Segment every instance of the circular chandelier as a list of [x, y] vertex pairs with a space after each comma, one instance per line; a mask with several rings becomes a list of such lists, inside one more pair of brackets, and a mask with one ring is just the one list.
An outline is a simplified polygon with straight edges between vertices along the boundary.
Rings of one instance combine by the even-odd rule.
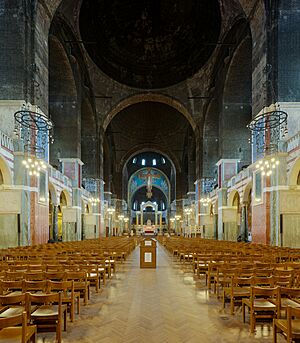
[[288, 116], [286, 112], [279, 110], [275, 110], [273, 111], [265, 112], [258, 115], [247, 126], [252, 133], [252, 144], [256, 149], [256, 153], [259, 154], [264, 153], [269, 154], [273, 154], [278, 152], [279, 148], [278, 144], [280, 140], [284, 138], [287, 133], [287, 118]]
[[22, 162], [30, 176], [39, 176], [41, 171], [47, 169], [47, 165], [44, 160], [47, 159], [48, 149], [48, 144], [53, 142], [53, 122], [43, 114], [36, 111], [32, 111], [29, 109], [29, 105], [24, 105], [22, 109], [14, 114], [15, 123], [15, 127], [14, 131], [16, 136], [23, 141], [24, 153], [24, 159]]

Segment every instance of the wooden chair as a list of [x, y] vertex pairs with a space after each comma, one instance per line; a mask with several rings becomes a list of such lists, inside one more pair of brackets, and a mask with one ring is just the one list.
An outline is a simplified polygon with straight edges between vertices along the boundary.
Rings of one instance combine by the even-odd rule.
[[80, 310], [80, 292], [75, 292], [74, 289], [74, 281], [48, 281], [48, 290], [50, 293], [54, 291], [55, 292], [62, 292], [62, 304], [67, 304], [70, 314], [70, 319], [72, 323], [74, 321], [75, 313], [75, 299], [77, 303], [77, 314], [79, 314]]
[[0, 318], [5, 318], [22, 314], [23, 311], [26, 310], [25, 301], [26, 301], [25, 297], [25, 293], [21, 293], [21, 294], [14, 295], [10, 295], [10, 294], [3, 296], [2, 294], [0, 297], [0, 304], [1, 308], [0, 313]]
[[251, 287], [250, 295], [250, 299], [242, 299], [242, 306], [243, 322], [245, 322], [245, 307], [248, 307], [250, 316], [250, 329], [252, 334], [255, 331], [256, 319], [266, 319], [270, 318], [272, 319], [276, 317], [276, 313], [277, 309], [276, 305], [269, 300], [276, 298], [277, 292], [277, 288]]
[[[0, 342], [20, 342], [24, 343], [31, 342], [36, 342], [36, 325], [27, 325], [27, 316], [26, 311], [22, 311], [22, 313], [17, 315], [4, 318], [0, 318]], [[23, 326], [15, 326], [21, 324]]]
[[84, 300], [84, 305], [87, 305], [88, 301], [90, 297], [90, 284], [88, 280], [87, 279], [87, 273], [83, 271], [84, 272], [66, 272], [66, 280], [69, 281], [74, 281], [74, 286], [75, 292], [80, 292], [80, 293]]
[[226, 299], [230, 299], [230, 309], [232, 316], [234, 313], [234, 311], [236, 303], [242, 303], [242, 299], [245, 298], [250, 298], [250, 288], [252, 284], [253, 277], [247, 278], [236, 276], [232, 276], [231, 283], [230, 287], [225, 287], [223, 290], [223, 308], [225, 308], [225, 305]]
[[280, 333], [284, 335], [285, 336], [288, 343], [292, 343], [295, 339], [298, 343], [300, 339], [300, 308], [287, 307], [287, 318], [285, 319], [274, 319], [273, 322], [273, 343], [277, 343], [277, 334]]
[[27, 298], [26, 303], [29, 309], [31, 308], [31, 303], [39, 304], [38, 308], [30, 314], [30, 319], [32, 323], [37, 325], [38, 331], [56, 331], [56, 339], [58, 343], [61, 343], [62, 339], [62, 321], [64, 324], [64, 331], [66, 331], [66, 324], [67, 306], [62, 304], [62, 293], [46, 294], [36, 294], [26, 293]]
[[300, 308], [300, 288], [299, 288], [278, 287], [278, 292], [276, 300], [272, 301], [273, 303], [277, 305], [277, 319], [281, 318], [282, 312], [283, 311], [285, 312], [284, 315], [285, 319], [286, 317], [286, 311], [288, 307], [296, 308]]

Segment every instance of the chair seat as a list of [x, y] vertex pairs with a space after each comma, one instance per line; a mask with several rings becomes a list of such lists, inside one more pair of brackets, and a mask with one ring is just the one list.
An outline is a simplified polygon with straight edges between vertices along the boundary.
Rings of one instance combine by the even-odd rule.
[[[7, 327], [9, 328], [5, 328], [0, 331], [0, 342], [11, 343], [20, 343], [22, 340], [22, 327]], [[36, 326], [27, 326], [27, 336], [28, 338], [32, 336], [34, 333], [36, 329]]]
[[293, 308], [297, 308], [300, 307], [300, 304], [295, 301], [291, 299], [286, 298], [282, 298], [281, 301], [281, 308], [287, 308], [288, 306]]
[[264, 309], [269, 309], [271, 310], [276, 309], [276, 305], [267, 300], [263, 299], [255, 299], [254, 302], [254, 308], [255, 310]]
[[[44, 317], [58, 316], [58, 305], [43, 305], [39, 307], [31, 314], [31, 318]], [[62, 312], [66, 310], [67, 309], [66, 305], [62, 305]]]
[[6, 318], [19, 315], [22, 314], [25, 309], [23, 306], [13, 306], [9, 307], [1, 313], [0, 314], [0, 318]]
[[[270, 310], [276, 310], [276, 305], [267, 300], [263, 299], [255, 299], [254, 302], [254, 310], [259, 311], [260, 309], [263, 310], [269, 309]], [[243, 303], [247, 306], [250, 307], [250, 299], [243, 299]]]
[[[300, 319], [295, 319], [297, 320], [292, 320], [292, 334], [295, 335], [299, 335], [300, 337]], [[287, 329], [287, 320], [285, 319], [276, 319], [276, 324], [280, 330], [285, 331], [286, 333]]]
[[250, 296], [250, 288], [246, 287], [237, 287], [233, 289], [233, 296], [237, 297], [238, 296]]

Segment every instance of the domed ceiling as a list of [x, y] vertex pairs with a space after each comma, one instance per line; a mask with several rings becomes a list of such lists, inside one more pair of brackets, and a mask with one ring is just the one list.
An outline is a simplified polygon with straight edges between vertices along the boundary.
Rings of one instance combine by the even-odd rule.
[[118, 82], [134, 87], [146, 89], [161, 88], [175, 84], [189, 78], [202, 67], [208, 60], [214, 49], [220, 33], [221, 17], [218, 0], [87, 0], [83, 0], [80, 15], [80, 31], [85, 47], [91, 58], [102, 71]]

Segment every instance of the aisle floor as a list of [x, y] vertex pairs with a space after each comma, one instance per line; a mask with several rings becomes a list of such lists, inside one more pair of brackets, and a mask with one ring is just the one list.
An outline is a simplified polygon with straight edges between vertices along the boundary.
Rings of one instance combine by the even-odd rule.
[[[86, 343], [189, 343], [225, 343], [272, 342], [272, 330], [270, 325], [258, 324], [256, 334], [249, 334], [249, 324], [243, 324], [240, 309], [234, 317], [230, 315], [228, 308], [224, 311], [221, 307], [221, 302], [206, 290], [203, 279], [198, 280], [193, 274], [190, 266], [181, 264], [173, 260], [171, 256], [159, 244], [157, 269], [139, 269], [139, 247], [135, 250], [124, 264], [118, 266], [118, 271], [109, 282], [109, 286], [103, 289], [101, 294], [93, 294], [89, 306], [82, 306], [80, 316], [77, 315], [74, 324], [68, 323], [68, 331], [63, 333], [63, 343], [79, 342]], [[54, 333], [38, 334], [38, 342], [53, 342]], [[283, 338], [278, 337], [278, 342], [285, 342]]]

